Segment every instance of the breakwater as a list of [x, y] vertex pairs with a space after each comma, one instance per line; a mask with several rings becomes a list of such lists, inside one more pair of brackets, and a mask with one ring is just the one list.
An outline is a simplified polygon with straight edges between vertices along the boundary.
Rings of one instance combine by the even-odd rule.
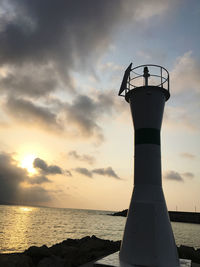
[[52, 266], [67, 267], [65, 266], [77, 267], [82, 265], [113, 253], [120, 249], [120, 241], [113, 241], [101, 239], [94, 236], [87, 236], [80, 239], [68, 239], [49, 247], [45, 245], [39, 247], [35, 246], [30, 247], [22, 253], [0, 254], [0, 266], [2, 267], [6, 266], [31, 267], [43, 267]]
[[169, 213], [170, 221], [177, 222], [194, 223], [200, 224], [200, 213], [196, 212], [183, 212], [173, 211], [169, 211]]
[[[198, 212], [187, 212], [173, 211], [169, 211], [170, 222], [171, 221], [176, 222], [193, 223], [200, 224], [200, 213]], [[112, 216], [121, 216], [126, 217], [127, 215], [128, 210], [127, 209], [119, 212], [117, 212], [112, 214]]]

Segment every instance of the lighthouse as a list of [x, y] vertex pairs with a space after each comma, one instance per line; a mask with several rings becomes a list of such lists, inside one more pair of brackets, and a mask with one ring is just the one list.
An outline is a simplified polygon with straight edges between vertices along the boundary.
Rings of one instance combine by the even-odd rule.
[[134, 187], [129, 209], [119, 256], [121, 263], [125, 266], [177, 267], [180, 266], [177, 250], [165, 200], [162, 187], [161, 154], [161, 146], [160, 133], [165, 103], [170, 98], [169, 85], [169, 74], [167, 70], [161, 66], [149, 64], [140, 66], [133, 68], [131, 63], [125, 72], [119, 93], [120, 96], [123, 96], [130, 106], [131, 113], [134, 127]]

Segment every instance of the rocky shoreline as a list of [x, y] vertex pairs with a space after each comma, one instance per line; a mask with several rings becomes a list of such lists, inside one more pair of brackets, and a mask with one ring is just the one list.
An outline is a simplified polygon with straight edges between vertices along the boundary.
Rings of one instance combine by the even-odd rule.
[[0, 267], [74, 267], [82, 265], [89, 262], [100, 258], [106, 256], [119, 250], [121, 241], [112, 241], [100, 239], [93, 235], [94, 236], [87, 236], [81, 239], [67, 239], [60, 243], [54, 245], [48, 248], [46, 245], [40, 246], [42, 247], [33, 246], [29, 248], [22, 253], [0, 254]]
[[[67, 239], [60, 243], [54, 245], [48, 248], [46, 245], [40, 246], [42, 247], [33, 246], [26, 250], [22, 253], [0, 254], [0, 266], [5, 267], [75, 267], [80, 266], [84, 264], [101, 258], [115, 252], [119, 250], [120, 248], [121, 241], [113, 241], [100, 239], [93, 235], [94, 236], [87, 236], [81, 239]], [[177, 247], [179, 256], [181, 258], [190, 259], [196, 263], [200, 263], [200, 249], [195, 249], [191, 247], [185, 246]]]

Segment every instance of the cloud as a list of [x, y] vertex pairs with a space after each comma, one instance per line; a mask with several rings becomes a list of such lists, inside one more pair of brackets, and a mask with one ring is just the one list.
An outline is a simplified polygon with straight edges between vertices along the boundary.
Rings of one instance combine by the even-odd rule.
[[180, 154], [180, 156], [188, 159], [194, 159], [197, 157], [195, 155], [187, 152], [184, 152]]
[[56, 131], [62, 130], [62, 127], [57, 118], [56, 114], [53, 113], [49, 108], [41, 106], [35, 105], [32, 101], [10, 97], [9, 97], [5, 105], [4, 104], [4, 108], [11, 117], [20, 122], [24, 124], [27, 124], [32, 126], [39, 126], [45, 129]]
[[104, 75], [109, 72], [111, 73], [117, 71], [122, 71], [120, 72], [124, 71], [124, 68], [120, 65], [116, 64], [112, 62], [108, 62], [104, 63], [100, 63], [98, 66], [98, 69], [104, 73]]
[[176, 61], [175, 65], [172, 71], [171, 72], [171, 88], [172, 86], [174, 92], [178, 93], [185, 92], [183, 91], [188, 92], [189, 90], [190, 94], [192, 90], [196, 92], [200, 92], [200, 64], [198, 60], [192, 55], [192, 51], [185, 52], [182, 56], [177, 58]]
[[68, 176], [72, 176], [72, 173], [68, 170], [64, 170], [64, 174]]
[[0, 69], [0, 74], [3, 70], [3, 75], [0, 75], [0, 82], [1, 93], [12, 96], [19, 97], [30, 97], [36, 99], [42, 97], [48, 97], [51, 93], [55, 92], [58, 86], [59, 86], [59, 82], [55, 73], [51, 66], [38, 66], [36, 68], [31, 65], [25, 66], [21, 66], [20, 68], [11, 66], [5, 68]]
[[66, 120], [72, 128], [74, 125], [74, 135], [85, 137], [95, 137], [97, 140], [102, 141], [104, 140], [103, 130], [99, 124], [99, 120], [106, 114], [107, 115], [111, 113], [115, 106], [115, 104], [111, 95], [109, 91], [104, 93], [99, 93], [96, 97], [96, 99], [85, 95], [77, 95], [73, 102], [65, 104], [65, 112], [67, 117]]
[[164, 1], [155, 0], [151, 1], [141, 1], [140, 8], [137, 9], [136, 12], [135, 16], [136, 20], [140, 21], [143, 20], [147, 20], [152, 17], [158, 15], [160, 15], [167, 11], [169, 7], [170, 2], [168, 1]]
[[104, 139], [103, 131], [100, 123], [103, 118], [111, 114], [114, 110], [118, 108], [117, 104], [114, 102], [113, 97], [110, 91], [107, 92], [95, 93], [93, 98], [85, 95], [76, 95], [70, 104], [70, 102], [63, 102], [55, 97], [46, 101], [46, 103], [36, 103], [28, 99], [11, 96], [7, 97], [3, 106], [6, 113], [12, 119], [23, 124], [57, 134], [64, 134], [72, 138], [81, 138], [88, 139], [92, 138], [98, 141], [102, 142]]
[[[200, 120], [200, 115], [198, 109], [198, 98], [196, 95], [194, 102], [192, 99], [192, 102], [186, 105], [183, 103], [178, 102], [176, 106], [166, 106], [165, 112], [164, 115], [164, 122], [165, 120], [164, 128], [166, 125], [166, 129], [172, 128], [173, 129], [181, 131], [194, 132], [198, 132], [200, 129], [200, 125], [196, 122]], [[193, 106], [191, 106], [191, 103], [192, 103]]]
[[90, 171], [86, 168], [76, 167], [78, 168], [76, 168], [73, 170], [79, 173], [88, 177], [92, 178], [92, 176], [93, 176], [91, 171]]
[[170, 72], [170, 86], [173, 96], [170, 102], [172, 106], [167, 106], [164, 118], [167, 124], [167, 126], [171, 126], [176, 129], [182, 130], [186, 130], [191, 132], [195, 132], [200, 131], [200, 125], [196, 122], [200, 120], [199, 106], [200, 96], [200, 62], [197, 58], [193, 56], [192, 51], [188, 51], [181, 56], [176, 59], [175, 64], [173, 68]]
[[118, 1], [112, 0], [108, 1], [104, 0], [95, 3], [91, 0], [80, 1], [60, 1], [46, 0], [42, 1], [36, 0], [9, 0], [7, 5], [1, 5], [2, 13], [5, 14], [1, 20], [0, 49], [1, 53], [0, 60], [1, 64], [8, 64], [21, 65], [22, 63], [45, 64], [52, 63], [62, 76], [69, 76], [70, 70], [80, 68], [84, 70], [87, 66], [87, 62], [93, 58], [98, 57], [107, 48], [111, 41], [111, 36], [113, 31], [126, 17], [127, 12], [131, 13], [125, 6], [122, 1]]
[[21, 203], [26, 204], [32, 204], [45, 203], [51, 200], [51, 195], [47, 190], [42, 187], [37, 185], [28, 187], [23, 187], [22, 182], [26, 182], [29, 184], [40, 184], [45, 182], [49, 182], [49, 180], [47, 181], [45, 177], [41, 177], [37, 176], [33, 178], [28, 177], [28, 174], [26, 170], [21, 168], [17, 166], [17, 162], [13, 159], [12, 154], [4, 153], [6, 152], [1, 152], [0, 155], [0, 203], [8, 203], [12, 204], [13, 203], [17, 204]]
[[74, 150], [70, 151], [69, 150], [68, 156], [72, 157], [74, 159], [81, 161], [86, 162], [90, 164], [93, 164], [95, 162], [95, 158], [92, 156], [85, 154], [81, 155], [79, 154]]
[[[146, 9], [145, 1], [102, 0], [97, 2], [92, 0], [61, 1], [45, 0], [7, 0], [0, 3], [1, 16], [0, 23], [0, 83], [1, 93], [8, 98], [5, 111], [14, 119], [26, 125], [60, 133], [65, 132], [68, 136], [90, 138], [100, 141], [104, 140], [103, 130], [99, 122], [101, 118], [112, 110], [114, 99], [104, 93], [93, 96], [83, 96], [79, 92], [81, 85], [74, 82], [74, 73], [83, 74], [94, 73], [100, 58], [113, 44], [113, 37], [121, 25], [139, 18], [145, 19], [162, 13], [166, 8], [168, 1], [148, 0], [155, 8], [150, 8], [150, 3]], [[73, 100], [59, 106], [50, 99], [60, 97], [59, 93], [63, 92], [63, 88], [74, 96]], [[107, 67], [113, 69], [119, 69], [119, 66], [108, 63]], [[67, 123], [71, 127], [64, 127]], [[140, 12], [146, 15], [139, 16]]]
[[58, 1], [48, 0], [38, 1], [40, 0], [8, 0], [6, 5], [4, 0], [1, 3], [1, 11], [2, 15], [0, 27], [0, 48], [1, 54], [0, 63], [19, 64], [23, 62], [39, 62], [43, 64], [51, 62], [58, 65], [66, 74], [68, 70], [79, 66], [79, 68], [86, 67], [86, 62], [91, 59], [92, 53], [96, 58], [101, 54], [110, 43], [112, 35], [119, 25], [130, 20], [130, 18], [139, 19], [147, 19], [153, 16], [163, 13], [167, 8], [169, 1], [148, 0], [148, 5], [146, 1], [103, 0], [96, 2], [89, 0], [68, 1], [62, 0]]
[[18, 199], [14, 201], [14, 203], [21, 204], [30, 204], [30, 205], [47, 203], [52, 200], [52, 196], [51, 193], [44, 188], [40, 186], [32, 186], [34, 187], [25, 188], [20, 190], [19, 194], [19, 198]]
[[114, 171], [111, 167], [106, 167], [108, 168], [100, 168], [92, 170], [93, 173], [100, 175], [112, 177], [116, 179], [121, 179]]
[[90, 170], [86, 168], [82, 168], [78, 167], [79, 168], [75, 168], [74, 170], [79, 173], [88, 177], [92, 178], [94, 173], [99, 175], [112, 177], [116, 179], [121, 179], [115, 172], [111, 167], [103, 168], [99, 168], [91, 170]]
[[54, 165], [47, 165], [47, 163], [43, 160], [39, 158], [36, 158], [33, 163], [33, 166], [41, 171], [46, 174], [56, 175], [57, 174], [62, 174], [63, 172], [62, 168], [58, 167], [60, 166]]
[[187, 178], [191, 178], [190, 179], [194, 178], [194, 174], [191, 172], [185, 172], [181, 174]]
[[163, 176], [165, 179], [172, 180], [180, 182], [184, 182], [183, 176], [184, 177], [191, 179], [194, 178], [195, 174], [194, 176], [194, 173], [190, 172], [186, 172], [182, 173], [181, 174], [175, 171], [171, 170], [166, 172], [165, 172]]
[[75, 93], [76, 89], [73, 83], [72, 71], [80, 72], [84, 73], [88, 71], [91, 73], [99, 59], [112, 45], [114, 35], [119, 28], [119, 26], [131, 21], [133, 23], [139, 20], [146, 20], [156, 15], [161, 15], [168, 5], [168, 1], [149, 0], [148, 4], [144, 1], [102, 0], [97, 3], [92, 0], [86, 0], [68, 1], [62, 0], [58, 1], [48, 0], [7, 0], [0, 3], [1, 16], [0, 25], [0, 66], [12, 68], [9, 75], [0, 80], [0, 84], [6, 90], [11, 91], [15, 94], [27, 95], [35, 97], [46, 95], [54, 90], [58, 83], [63, 83], [69, 92]]
[[164, 178], [169, 180], [173, 180], [179, 182], [183, 182], [184, 181], [182, 177], [178, 172], [171, 170], [169, 171], [168, 171], [164, 174]]
[[[59, 120], [63, 114], [61, 108], [54, 110], [56, 104], [48, 103], [48, 99], [58, 90], [62, 91], [64, 89], [73, 94], [76, 90], [72, 72], [76, 71], [77, 73], [93, 72], [94, 66], [102, 54], [108, 49], [112, 42], [112, 34], [117, 28], [121, 21], [127, 18], [126, 15], [129, 11], [125, 6], [123, 1], [108, 0], [103, 0], [96, 3], [92, 0], [80, 1], [68, 1], [62, 0], [58, 1], [48, 0], [41, 1], [35, 0], [9, 0], [0, 2], [1, 17], [0, 24], [0, 83], [1, 93], [7, 97], [6, 108], [4, 111], [14, 119], [19, 121], [24, 124], [42, 128], [49, 131], [63, 131], [64, 122]], [[76, 110], [77, 106], [87, 100], [82, 98], [79, 103], [80, 97], [72, 102], [66, 103], [65, 108], [68, 118], [67, 122], [72, 123], [75, 129], [65, 129], [69, 136], [94, 137], [99, 140], [103, 140], [103, 134], [101, 128], [96, 120], [100, 116], [92, 114], [92, 119], [87, 112], [85, 116]], [[88, 103], [93, 103], [92, 99], [88, 97]], [[95, 109], [90, 106], [89, 112]], [[47, 103], [42, 103], [41, 98], [44, 102], [44, 98]]]
[[26, 181], [30, 184], [40, 184], [52, 182], [45, 176], [35, 175], [37, 176], [31, 177]]
[[163, 49], [159, 49], [158, 47], [155, 51], [153, 48], [147, 48], [144, 50], [139, 50], [137, 53], [137, 54], [142, 60], [142, 61], [146, 60], [144, 61], [151, 62], [155, 62], [155, 61], [159, 63], [159, 64], [163, 64], [164, 61], [165, 63], [167, 56], [167, 51], [163, 51]]
[[81, 95], [77, 97], [76, 98], [72, 104], [66, 104], [66, 109], [67, 121], [73, 125], [74, 125], [79, 129], [81, 134], [88, 137], [94, 135], [99, 139], [103, 139], [103, 136], [102, 131], [100, 127], [97, 123], [95, 119], [98, 116], [97, 107], [92, 99], [87, 96]]

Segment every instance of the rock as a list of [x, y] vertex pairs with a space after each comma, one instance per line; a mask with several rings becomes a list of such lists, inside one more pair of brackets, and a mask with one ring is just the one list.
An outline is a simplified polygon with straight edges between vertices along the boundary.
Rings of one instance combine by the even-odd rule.
[[[95, 236], [90, 237], [89, 236], [79, 239], [67, 239], [60, 243], [56, 244], [49, 248], [45, 245], [41, 247], [32, 246], [23, 253], [4, 254], [0, 254], [0, 267], [55, 267], [77, 267], [84, 264], [98, 259], [102, 257], [106, 256], [119, 250], [121, 241], [113, 241], [100, 239]], [[185, 246], [181, 246], [177, 248], [180, 257], [182, 258], [191, 259], [193, 262], [200, 263], [200, 249], [195, 250], [194, 248]]]
[[[67, 266], [65, 265], [65, 260], [64, 260], [60, 258], [55, 256], [51, 256], [51, 257], [46, 258], [48, 257], [42, 259], [38, 264], [37, 267], [63, 267]], [[66, 265], [68, 266], [70, 265]]]
[[34, 264], [37, 264], [42, 258], [47, 257], [51, 255], [49, 250], [47, 246], [45, 245], [44, 245], [40, 247], [34, 246], [32, 246], [26, 250], [25, 250], [24, 254], [29, 256], [31, 257]]
[[49, 249], [50, 253], [57, 256], [62, 257], [76, 257], [76, 256], [78, 252], [78, 248], [73, 246], [68, 246], [60, 244], [56, 244], [58, 245], [55, 245], [50, 248]]
[[58, 243], [62, 245], [73, 246], [77, 246], [79, 242], [79, 239], [70, 239], [69, 237], [69, 239], [62, 241], [64, 242]]
[[17, 254], [1, 254], [0, 257], [0, 266], [5, 267], [34, 267], [34, 265], [30, 257], [26, 255], [22, 254], [15, 253]]
[[92, 238], [94, 237], [97, 238], [93, 235], [92, 237], [88, 236], [86, 236], [82, 238], [79, 240], [78, 239], [78, 243], [79, 245], [84, 243], [88, 241]]
[[78, 266], [88, 262], [92, 260], [97, 259], [102, 256], [105, 256], [111, 253], [118, 251], [120, 247], [120, 242], [115, 242], [107, 240], [103, 240], [94, 236], [90, 237], [88, 236], [81, 239], [71, 240], [73, 239], [68, 239], [64, 241], [49, 248], [49, 251], [54, 255], [58, 256], [62, 258], [67, 262], [67, 266]]
[[198, 248], [196, 251], [193, 247], [185, 246], [181, 245], [181, 246], [176, 249], [178, 249], [178, 253], [180, 258], [188, 259], [192, 260], [192, 262], [200, 263], [200, 253]]
[[21, 254], [23, 255], [20, 255], [19, 260], [18, 262], [17, 260], [16, 267], [34, 267], [33, 261], [32, 260], [29, 256], [25, 255]]
[[128, 209], [125, 209], [125, 210], [111, 214], [109, 215], [114, 216], [118, 216], [127, 217]]
[[48, 247], [45, 245], [44, 245], [40, 247], [34, 246], [29, 247], [27, 250], [25, 250], [24, 254], [26, 254], [32, 257], [36, 256], [40, 256], [44, 257], [45, 256], [49, 256], [50, 254]]

